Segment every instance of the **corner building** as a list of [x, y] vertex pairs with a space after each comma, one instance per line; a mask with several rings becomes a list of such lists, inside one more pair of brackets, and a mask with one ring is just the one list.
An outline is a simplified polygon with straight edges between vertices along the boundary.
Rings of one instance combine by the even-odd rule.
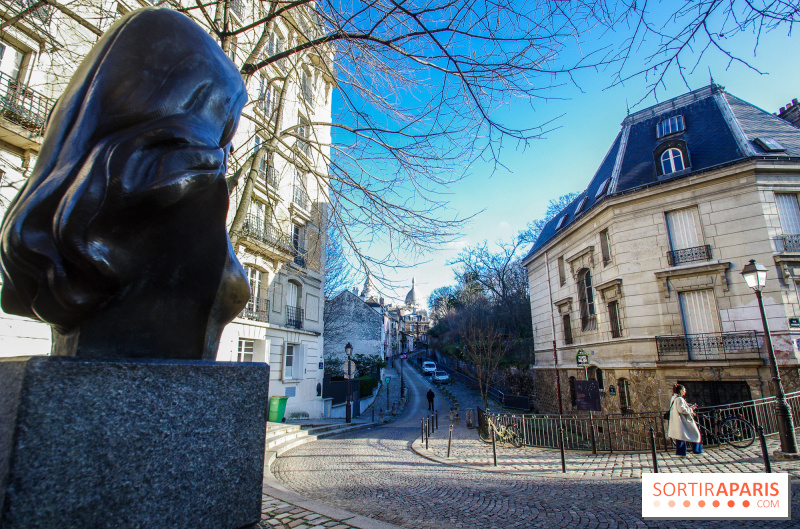
[[790, 123], [726, 92], [721, 86], [713, 84], [627, 116], [611, 148], [586, 189], [547, 224], [523, 262], [529, 278], [535, 346], [535, 407], [542, 412], [558, 412], [554, 356], [557, 360], [564, 414], [574, 411], [574, 380], [584, 380], [584, 369], [576, 367], [576, 354], [582, 349], [589, 357], [588, 377], [599, 380], [603, 413], [643, 412], [667, 409], [673, 384], [685, 384], [690, 401], [709, 406], [770, 396], [773, 392], [757, 298], [741, 276], [742, 267], [752, 258], [769, 268], [763, 299], [785, 391], [800, 390], [798, 379], [800, 327], [800, 131]]

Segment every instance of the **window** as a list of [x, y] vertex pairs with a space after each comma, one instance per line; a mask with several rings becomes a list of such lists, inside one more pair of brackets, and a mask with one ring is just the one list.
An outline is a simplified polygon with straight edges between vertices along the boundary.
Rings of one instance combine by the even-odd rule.
[[778, 141], [773, 138], [769, 137], [758, 137], [754, 140], [760, 147], [768, 152], [780, 152], [785, 151], [785, 147], [782, 146]]
[[584, 196], [579, 202], [575, 209], [575, 210], [573, 215], [577, 215], [581, 212], [587, 201], [587, 197]]
[[691, 207], [666, 213], [666, 220], [671, 250], [667, 255], [669, 266], [675, 266], [690, 262], [702, 261], [711, 259], [710, 245], [704, 245], [698, 209], [695, 207]]
[[713, 290], [708, 289], [694, 291], [682, 292], [679, 293], [679, 299], [684, 329], [684, 333], [688, 335], [711, 333], [717, 332], [718, 322], [718, 312]]
[[618, 391], [620, 406], [622, 413], [628, 413], [632, 411], [632, 404], [630, 394], [629, 381], [623, 377], [618, 380]]
[[2, 43], [0, 46], [0, 71], [11, 80], [15, 81], [18, 79], [24, 54], [7, 43]]
[[286, 294], [287, 314], [287, 326], [298, 329], [302, 329], [303, 325], [303, 309], [301, 308], [302, 292], [302, 287], [297, 281], [289, 281], [287, 284]]
[[562, 228], [566, 220], [567, 216], [568, 215], [565, 215], [561, 217], [557, 224], [555, 229], [558, 230]]
[[600, 241], [603, 264], [606, 265], [611, 262], [610, 241], [608, 229], [600, 231]]
[[570, 376], [568, 381], [569, 385], [570, 399], [572, 408], [575, 408], [577, 403], [576, 384], [575, 385], [576, 380], [574, 376]]
[[775, 193], [775, 199], [777, 207], [782, 231], [785, 235], [792, 234], [790, 235], [800, 234], [800, 206], [798, 202], [797, 194], [793, 193]]
[[261, 109], [265, 114], [269, 115], [271, 111], [271, 107], [272, 89], [265, 77], [261, 76], [260, 78], [259, 93], [257, 104], [257, 108]]
[[564, 256], [558, 258], [558, 264], [559, 282], [562, 287], [566, 282], [566, 278], [565, 267]]
[[619, 312], [619, 301], [613, 301], [608, 303], [609, 321], [611, 329], [611, 334], [612, 338], [618, 338], [622, 337], [621, 318]]
[[662, 153], [661, 160], [662, 174], [665, 175], [685, 169], [682, 151], [676, 148], [670, 148]]
[[284, 379], [292, 379], [296, 378], [295, 359], [295, 345], [287, 344], [284, 362]]
[[301, 93], [302, 97], [306, 104], [311, 105], [313, 102], [313, 90], [310, 75], [303, 70], [301, 73], [300, 82]]
[[604, 384], [603, 373], [601, 369], [596, 367], [595, 372], [595, 377], [598, 383], [598, 388], [601, 390], [605, 389], [604, 388]]
[[610, 181], [610, 177], [606, 179], [605, 179], [598, 189], [595, 195], [595, 199], [596, 199], [606, 194], [607, 191], [609, 186]]
[[298, 135], [297, 143], [298, 149], [307, 156], [310, 155], [310, 146], [308, 141], [310, 136], [310, 123], [302, 116], [298, 116], [298, 122], [297, 137]]
[[657, 128], [657, 138], [661, 138], [668, 135], [679, 132], [684, 130], [684, 121], [682, 115], [669, 118], [658, 123]]
[[238, 347], [237, 362], [253, 362], [255, 344], [253, 340], [248, 340], [240, 338], [238, 342]]
[[564, 341], [565, 345], [573, 344], [573, 339], [571, 325], [570, 317], [568, 314], [562, 316]]
[[578, 274], [578, 293], [580, 305], [580, 310], [582, 330], [588, 331], [596, 329], [595, 320], [595, 311], [591, 278], [591, 274], [589, 270], [584, 268]]

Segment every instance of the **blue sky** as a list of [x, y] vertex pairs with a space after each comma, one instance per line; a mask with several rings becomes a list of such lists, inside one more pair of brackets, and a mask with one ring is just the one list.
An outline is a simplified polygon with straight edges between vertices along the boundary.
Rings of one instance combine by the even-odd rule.
[[[800, 48], [800, 38], [787, 35], [785, 29], [763, 35], [754, 54], [754, 38], [740, 35], [732, 44], [737, 54], [765, 73], [760, 74], [740, 64], [732, 64], [720, 54], [707, 53], [693, 72], [684, 71], [688, 88], [673, 69], [654, 97], [643, 77], [610, 88], [614, 70], [581, 73], [576, 79], [580, 88], [568, 85], [549, 93], [555, 99], [547, 102], [539, 101], [532, 106], [525, 101], [509, 101], [505, 108], [497, 110], [500, 116], [518, 126], [533, 125], [552, 121], [551, 130], [540, 140], [523, 149], [509, 143], [503, 146], [499, 161], [506, 166], [493, 172], [491, 166], [478, 163], [468, 168], [469, 177], [450, 187], [449, 207], [463, 217], [479, 213], [463, 230], [464, 234], [458, 241], [417, 260], [417, 266], [396, 271], [394, 278], [407, 286], [397, 288], [393, 295], [402, 300], [410, 287], [412, 276], [416, 278], [417, 289], [424, 300], [434, 288], [454, 283], [452, 268], [446, 264], [463, 247], [510, 237], [532, 220], [542, 216], [550, 199], [569, 192], [578, 192], [585, 188], [619, 131], [629, 104], [633, 112], [709, 84], [710, 75], [730, 93], [770, 112], [775, 112], [794, 98], [800, 98], [800, 73], [794, 57]], [[641, 64], [641, 56], [632, 58], [632, 65]], [[614, 35], [603, 37], [613, 45]], [[579, 53], [573, 47], [569, 53]]]

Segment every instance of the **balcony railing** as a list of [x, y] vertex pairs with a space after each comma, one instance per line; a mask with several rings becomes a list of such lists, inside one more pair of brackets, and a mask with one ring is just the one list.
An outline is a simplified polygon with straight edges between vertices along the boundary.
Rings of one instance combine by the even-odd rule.
[[54, 104], [53, 100], [25, 86], [4, 73], [0, 73], [0, 116], [38, 135], [43, 135], [47, 117]]
[[309, 202], [308, 195], [305, 189], [301, 186], [295, 184], [293, 194], [293, 203], [304, 210], [308, 210], [309, 206]]
[[781, 236], [783, 242], [784, 252], [800, 252], [800, 234], [785, 234]]
[[667, 257], [669, 266], [676, 266], [684, 263], [700, 261], [707, 261], [711, 259], [711, 249], [710, 244], [696, 247], [676, 250], [667, 252]]
[[759, 341], [755, 331], [744, 331], [743, 332], [711, 333], [661, 336], [655, 336], [658, 353], [658, 359], [662, 362], [708, 361], [717, 360], [748, 360], [761, 358]]
[[278, 248], [288, 253], [293, 253], [293, 248], [291, 239], [287, 236], [279, 231], [275, 226], [265, 224], [263, 220], [248, 214], [242, 227], [242, 236], [250, 236], [265, 244]]
[[269, 314], [270, 302], [268, 299], [255, 297], [251, 297], [244, 309], [240, 312], [239, 317], [245, 319], [262, 322], [269, 322]]
[[297, 329], [303, 329], [304, 310], [297, 307], [287, 305], [287, 326]]

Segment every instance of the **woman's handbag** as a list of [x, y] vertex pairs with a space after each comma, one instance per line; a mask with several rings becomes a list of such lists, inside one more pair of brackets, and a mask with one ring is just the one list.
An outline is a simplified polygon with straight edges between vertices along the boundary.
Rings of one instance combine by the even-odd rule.
[[673, 400], [668, 411], [664, 413], [663, 418], [665, 420], [669, 420], [672, 406], [674, 404], [675, 400]]

